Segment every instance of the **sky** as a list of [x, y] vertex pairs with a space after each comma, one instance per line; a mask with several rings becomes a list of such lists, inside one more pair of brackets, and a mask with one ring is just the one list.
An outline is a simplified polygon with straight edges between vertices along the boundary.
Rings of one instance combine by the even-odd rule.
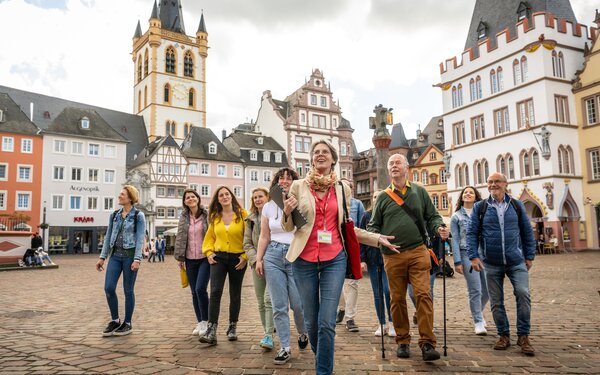
[[[377, 104], [393, 108], [394, 121], [403, 123], [407, 137], [414, 137], [419, 124], [422, 129], [432, 117], [442, 113], [441, 90], [432, 86], [440, 81], [439, 64], [446, 59], [459, 56], [463, 50], [475, 0], [181, 0], [186, 34], [194, 36], [203, 10], [205, 18], [210, 49], [207, 61], [207, 124], [219, 137], [223, 128], [229, 132], [238, 124], [257, 119], [262, 92], [270, 90], [274, 98], [282, 100], [303, 85], [315, 68], [322, 71], [341, 107], [343, 116], [348, 119], [355, 130], [354, 139], [359, 152], [372, 147], [372, 131], [368, 129], [368, 119]], [[139, 18], [143, 33], [147, 31], [153, 0], [0, 0], [0, 85], [7, 86], [131, 113], [133, 109], [134, 66], [131, 56], [132, 38]], [[591, 26], [598, 5], [597, 0], [570, 0], [578, 22]]]

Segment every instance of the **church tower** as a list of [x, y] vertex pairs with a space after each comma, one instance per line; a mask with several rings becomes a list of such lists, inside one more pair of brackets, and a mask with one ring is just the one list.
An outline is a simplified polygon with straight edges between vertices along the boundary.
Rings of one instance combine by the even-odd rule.
[[195, 37], [186, 35], [180, 0], [160, 0], [158, 5], [155, 0], [149, 22], [149, 29], [142, 34], [141, 24], [138, 22], [133, 39], [132, 59], [134, 64], [134, 113], [142, 115], [146, 124], [149, 140], [153, 141], [156, 137], [170, 135], [180, 144], [191, 131], [192, 127], [206, 127], [206, 62], [208, 47], [208, 35], [203, 14], [201, 16], [198, 29]]

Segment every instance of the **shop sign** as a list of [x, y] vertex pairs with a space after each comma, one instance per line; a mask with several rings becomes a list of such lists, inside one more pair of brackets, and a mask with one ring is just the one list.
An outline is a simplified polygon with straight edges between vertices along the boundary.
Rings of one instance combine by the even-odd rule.
[[73, 220], [74, 222], [81, 223], [92, 223], [94, 222], [94, 218], [92, 217], [74, 217]]

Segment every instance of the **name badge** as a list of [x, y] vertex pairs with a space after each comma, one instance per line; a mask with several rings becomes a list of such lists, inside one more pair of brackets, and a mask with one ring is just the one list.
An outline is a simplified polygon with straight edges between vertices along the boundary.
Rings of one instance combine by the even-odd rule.
[[318, 233], [318, 243], [332, 244], [332, 233], [331, 231], [319, 230]]

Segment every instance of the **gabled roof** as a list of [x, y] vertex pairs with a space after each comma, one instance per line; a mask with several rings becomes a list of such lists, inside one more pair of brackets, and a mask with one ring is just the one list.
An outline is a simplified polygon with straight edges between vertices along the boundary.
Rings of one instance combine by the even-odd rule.
[[7, 93], [22, 110], [28, 114], [31, 102], [34, 104], [33, 120], [32, 121], [37, 127], [43, 130], [52, 124], [55, 117], [63, 111], [66, 107], [85, 109], [91, 109], [95, 111], [119, 134], [129, 141], [127, 145], [127, 156], [126, 165], [128, 166], [134, 161], [134, 157], [140, 153], [148, 143], [148, 137], [143, 117], [135, 115], [77, 102], [26, 91], [15, 89], [0, 85], [0, 92]]
[[[577, 22], [569, 0], [531, 0], [527, 1], [515, 0], [503, 0], [499, 1], [489, 0], [477, 0], [473, 12], [465, 45], [465, 50], [472, 48], [477, 56], [477, 45], [488, 37], [493, 47], [497, 45], [496, 38], [496, 34], [508, 28], [511, 36], [516, 36], [516, 24], [519, 22], [517, 12], [520, 7], [528, 7], [528, 17], [537, 12], [543, 12], [554, 15], [557, 19], [565, 19], [574, 23]], [[486, 27], [486, 37], [479, 39], [477, 30], [482, 22]]]
[[[444, 150], [444, 134], [443, 121], [440, 127], [440, 120], [444, 120], [442, 116], [433, 116], [430, 120], [424, 129], [420, 132], [420, 136], [423, 136], [423, 141], [418, 136], [411, 145], [416, 148], [429, 146], [427, 145], [431, 144], [435, 144], [439, 149]], [[438, 132], [441, 132], [441, 138], [436, 137]]]
[[[114, 130], [94, 109], [84, 109], [71, 107], [67, 107], [53, 120], [52, 124], [45, 129], [43, 133], [52, 133], [78, 137], [102, 139], [120, 142], [127, 142], [127, 139]], [[81, 119], [85, 117], [90, 121], [88, 130], [81, 127]]]
[[166, 137], [160, 136], [154, 139], [154, 141], [148, 144], [136, 157], [129, 167], [132, 168], [141, 165], [150, 161], [155, 153], [163, 146], [168, 147], [166, 146], [174, 147], [180, 149], [180, 148], [176, 141], [172, 137], [171, 135], [167, 135]]
[[182, 12], [182, 8], [179, 0], [161, 0], [160, 5], [159, 13], [159, 17], [161, 21], [161, 28], [164, 29], [183, 34], [186, 35], [185, 30], [183, 17]]
[[404, 131], [403, 126], [401, 123], [397, 123], [392, 126], [392, 129], [391, 134], [392, 140], [389, 147], [391, 149], [402, 147], [409, 147]]
[[0, 132], [1, 132], [31, 135], [37, 135], [40, 130], [35, 124], [31, 122], [27, 116], [19, 107], [15, 102], [8, 94], [0, 92], [0, 109], [2, 112], [2, 118], [0, 118]]
[[[414, 150], [419, 153], [419, 157], [418, 158], [413, 164], [414, 165], [423, 164], [421, 163], [428, 162], [423, 160], [426, 156], [432, 152], [429, 151], [434, 150], [438, 152], [442, 155], [444, 154], [443, 150], [438, 147], [434, 144], [429, 144], [429, 145], [423, 148], [422, 147], [417, 150]], [[440, 163], [443, 163], [443, 159], [441, 158], [439, 159], [432, 162]]]
[[[185, 156], [189, 158], [220, 161], [236, 162], [241, 163], [242, 161], [225, 148], [225, 147], [210, 128], [193, 127], [191, 132], [182, 144], [182, 151]], [[217, 146], [217, 154], [209, 154], [209, 143], [214, 142]]]
[[[285, 152], [284, 148], [276, 141], [271, 137], [263, 135], [259, 133], [235, 132], [227, 136], [230, 138], [242, 149], [251, 149], [273, 151], [278, 151]], [[258, 141], [259, 137], [263, 139], [263, 143], [259, 145]]]

